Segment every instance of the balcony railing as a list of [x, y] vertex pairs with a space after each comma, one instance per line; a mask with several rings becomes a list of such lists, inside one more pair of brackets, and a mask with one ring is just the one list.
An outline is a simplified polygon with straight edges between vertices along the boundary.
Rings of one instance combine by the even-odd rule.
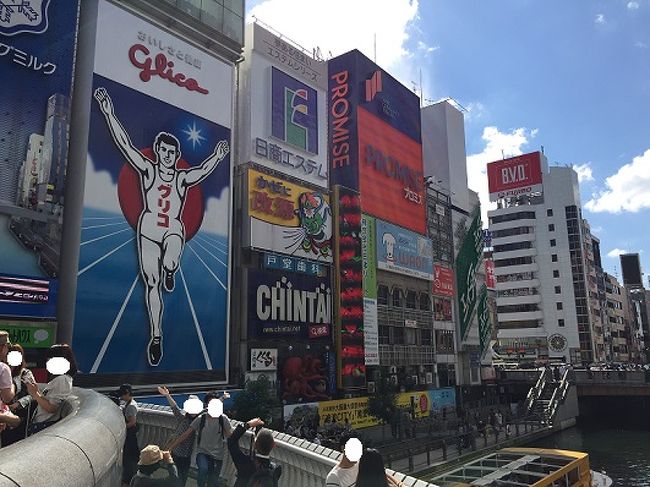
[[388, 345], [384, 344], [379, 346], [380, 360], [380, 364], [386, 366], [394, 365], [399, 366], [426, 365], [430, 365], [435, 363], [435, 350], [433, 346], [403, 345]]

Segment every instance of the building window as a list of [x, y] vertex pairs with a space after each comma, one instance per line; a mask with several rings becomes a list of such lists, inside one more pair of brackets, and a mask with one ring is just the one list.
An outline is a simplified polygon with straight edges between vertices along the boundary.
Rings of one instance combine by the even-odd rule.
[[436, 330], [435, 332], [436, 348], [437, 353], [454, 353], [454, 335], [453, 331], [445, 330]]
[[393, 339], [392, 344], [403, 345], [404, 343], [404, 328], [398, 327], [392, 327], [393, 335]]
[[425, 293], [420, 293], [419, 304], [419, 309], [425, 311], [430, 311], [431, 309], [431, 301], [429, 295]]
[[387, 286], [383, 285], [379, 285], [377, 295], [378, 293], [378, 304], [383, 305], [388, 305], [389, 301], [389, 290]]
[[391, 329], [387, 326], [379, 326], [379, 343], [382, 344], [390, 344], [389, 329]]
[[555, 286], [555, 294], [561, 294], [561, 286]]
[[560, 276], [560, 271], [558, 270], [553, 270], [553, 278], [559, 278]]
[[551, 239], [550, 241], [550, 245], [551, 247], [555, 247], [556, 245], [556, 239]]
[[552, 217], [553, 215], [553, 210], [551, 209], [547, 209], [547, 213], [546, 211], [547, 217]]
[[425, 346], [429, 346], [433, 345], [433, 335], [431, 330], [427, 329], [421, 329], [420, 332], [421, 341], [421, 345]]
[[558, 319], [558, 326], [560, 327], [564, 327], [565, 325], [565, 320], [563, 319]]
[[555, 225], [553, 224], [549, 224], [548, 227], [548, 231], [552, 232], [555, 231]]
[[395, 307], [402, 307], [403, 305], [402, 292], [400, 288], [395, 287], [394, 289], [393, 287], [392, 298], [392, 306]]
[[551, 255], [552, 261], [553, 262], [558, 262], [558, 258], [557, 254], [553, 254]]
[[434, 319], [437, 321], [452, 321], [452, 304], [451, 300], [439, 298], [434, 298]]
[[416, 329], [411, 328], [407, 328], [405, 329], [404, 330], [404, 344], [407, 345], [416, 345]]
[[561, 302], [556, 302], [556, 309], [559, 310], [563, 310], [563, 303]]
[[415, 291], [409, 290], [406, 294], [406, 308], [412, 309], [416, 309], [417, 307], [417, 294]]

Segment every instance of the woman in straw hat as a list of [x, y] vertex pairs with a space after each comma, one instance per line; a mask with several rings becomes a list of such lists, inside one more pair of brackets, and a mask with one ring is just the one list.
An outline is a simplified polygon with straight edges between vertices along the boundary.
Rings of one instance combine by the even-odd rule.
[[131, 480], [130, 487], [176, 487], [179, 481], [178, 472], [171, 455], [170, 451], [163, 451], [156, 445], [149, 445], [141, 450], [138, 465], [138, 471]]

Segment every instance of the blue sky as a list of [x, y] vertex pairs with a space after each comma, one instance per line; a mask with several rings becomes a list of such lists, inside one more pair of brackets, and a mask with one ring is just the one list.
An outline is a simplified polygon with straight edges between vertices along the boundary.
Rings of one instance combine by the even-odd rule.
[[641, 252], [642, 267], [650, 273], [650, 0], [580, 0], [260, 0], [248, 2], [248, 12], [309, 49], [319, 46], [324, 55], [337, 55], [356, 47], [373, 58], [376, 34], [377, 61], [409, 87], [420, 91], [420, 69], [424, 99], [433, 101], [452, 96], [465, 110], [469, 187], [486, 195], [485, 163], [501, 157], [539, 149], [543, 145], [550, 164], [578, 166], [580, 176], [583, 211], [601, 242], [602, 262], [607, 271], [620, 274], [617, 251]]

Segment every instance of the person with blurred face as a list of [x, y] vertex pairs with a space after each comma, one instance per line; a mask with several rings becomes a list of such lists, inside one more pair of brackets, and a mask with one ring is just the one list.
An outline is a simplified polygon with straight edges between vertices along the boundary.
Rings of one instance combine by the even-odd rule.
[[[217, 417], [212, 417], [207, 411], [209, 405], [212, 400], [219, 400], [219, 395], [214, 392], [208, 392], [204, 399], [204, 406], [206, 410], [194, 419], [189, 428], [169, 445], [169, 449], [173, 451], [177, 446], [187, 440], [195, 432], [197, 436], [196, 463], [198, 471], [197, 487], [216, 487], [219, 478], [224, 457], [226, 439], [231, 436], [233, 429], [229, 419], [224, 413]], [[222, 402], [228, 397], [226, 392], [221, 398]]]
[[123, 485], [128, 486], [136, 472], [140, 450], [139, 449], [137, 437], [137, 404], [133, 397], [132, 385], [128, 384], [122, 384], [118, 390], [118, 394], [120, 398], [124, 403], [122, 410], [126, 426], [126, 433], [123, 451], [123, 462], [122, 479]]
[[0, 431], [4, 431], [7, 427], [15, 427], [20, 423], [20, 419], [10, 411], [8, 405], [13, 399], [15, 395], [15, 388], [13, 384], [10, 367], [6, 363], [8, 353], [10, 345], [9, 336], [6, 331], [0, 331]]
[[356, 438], [355, 434], [343, 434], [339, 441], [339, 448], [342, 453], [339, 463], [333, 467], [327, 476], [325, 486], [328, 487], [351, 487], [355, 485], [358, 472], [358, 462], [349, 460], [346, 456], [345, 451], [345, 444], [352, 438]]
[[[15, 389], [15, 395], [12, 401], [9, 405], [10, 410], [20, 418], [20, 424], [14, 428], [6, 429], [2, 434], [2, 445], [7, 446], [25, 438], [27, 433], [27, 420], [30, 415], [31, 408], [22, 408], [19, 401], [25, 397], [30, 397], [24, 382], [35, 382], [33, 374], [26, 366], [24, 351], [21, 345], [17, 344], [13, 344], [9, 347], [8, 360], [11, 369], [12, 379]], [[10, 357], [21, 361], [11, 363]]]
[[[35, 406], [35, 411], [27, 430], [28, 437], [48, 427], [61, 419], [61, 405], [68, 397], [72, 391], [73, 379], [77, 372], [77, 364], [71, 347], [66, 344], [54, 344], [47, 352], [46, 366], [48, 370], [48, 377], [49, 381], [42, 389], [32, 380], [27, 379], [23, 382]], [[19, 401], [24, 408], [27, 404], [24, 398]]]
[[[178, 470], [179, 476], [179, 487], [185, 487], [189, 472], [194, 444], [195, 434], [193, 429], [186, 440], [177, 444], [171, 452]], [[198, 416], [198, 412], [193, 414], [188, 411], [183, 411], [180, 409], [168, 390], [166, 386], [158, 386], [159, 393], [165, 397], [171, 408], [173, 413], [177, 420], [175, 429], [168, 445], [170, 445], [173, 440], [181, 435], [190, 428], [192, 421]], [[201, 402], [196, 395], [190, 395], [188, 400]]]

